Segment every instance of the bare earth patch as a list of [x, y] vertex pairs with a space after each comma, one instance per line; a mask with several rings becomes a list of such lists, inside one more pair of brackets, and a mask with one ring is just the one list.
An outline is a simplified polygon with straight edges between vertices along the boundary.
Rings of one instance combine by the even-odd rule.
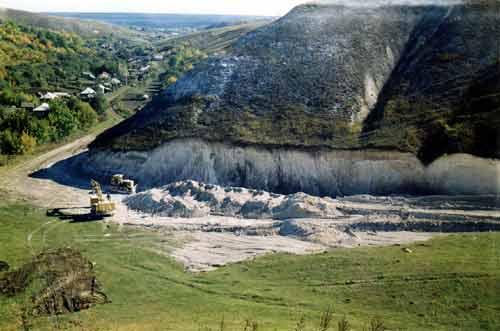
[[[119, 207], [114, 217], [108, 220], [124, 226], [133, 226], [160, 232], [167, 239], [164, 246], [151, 248], [162, 253], [168, 254], [184, 265], [187, 270], [195, 272], [207, 271], [224, 265], [254, 258], [261, 255], [277, 252], [296, 254], [312, 254], [339, 247], [382, 246], [422, 241], [444, 233], [486, 231], [500, 231], [499, 197], [490, 196], [458, 197], [425, 197], [417, 198], [357, 196], [339, 199], [321, 198], [300, 194], [288, 196], [278, 195], [267, 192], [237, 188], [226, 188], [189, 181], [173, 184], [169, 187], [159, 188], [130, 197], [113, 195], [113, 200], [119, 202]], [[44, 208], [80, 208], [89, 204], [88, 190], [84, 187], [87, 180], [65, 166], [53, 167], [56, 163], [84, 152], [93, 137], [88, 136], [29, 161], [12, 169], [3, 169], [5, 196], [10, 199], [22, 199]], [[43, 170], [45, 178], [32, 178], [31, 174]]]

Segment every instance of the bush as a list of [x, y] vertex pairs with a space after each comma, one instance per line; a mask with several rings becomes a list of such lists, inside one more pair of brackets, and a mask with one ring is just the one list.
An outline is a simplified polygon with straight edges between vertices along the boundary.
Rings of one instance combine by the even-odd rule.
[[19, 137], [16, 133], [11, 131], [10, 129], [7, 129], [0, 133], [0, 151], [4, 154], [11, 154], [9, 155], [17, 154], [21, 151], [20, 145], [20, 141]]
[[23, 154], [29, 154], [33, 152], [35, 148], [37, 143], [35, 138], [25, 132], [24, 131], [21, 135], [20, 140], [20, 153]]
[[92, 100], [91, 105], [98, 115], [102, 117], [105, 113], [106, 111], [109, 107], [109, 103], [105, 97], [105, 96], [99, 93], [96, 97]]
[[48, 117], [49, 124], [55, 128], [54, 135], [51, 137], [53, 141], [57, 141], [63, 138], [68, 136], [77, 129], [77, 120], [70, 109], [62, 102], [52, 102], [51, 105], [51, 110]]
[[84, 102], [78, 101], [75, 106], [74, 110], [79, 123], [79, 128], [83, 129], [87, 129], [91, 127], [97, 122], [98, 116], [96, 112], [88, 103]]

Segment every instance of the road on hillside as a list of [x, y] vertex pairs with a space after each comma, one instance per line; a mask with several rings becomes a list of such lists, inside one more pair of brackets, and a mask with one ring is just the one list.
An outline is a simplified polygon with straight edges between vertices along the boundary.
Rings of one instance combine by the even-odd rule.
[[31, 174], [39, 170], [49, 167], [58, 162], [76, 155], [85, 151], [90, 143], [96, 138], [95, 134], [90, 134], [60, 147], [10, 168], [1, 169], [0, 176], [2, 179], [2, 195], [5, 195], [9, 200], [20, 201], [25, 201], [40, 207], [52, 208], [80, 207], [89, 205], [88, 191], [72, 187], [60, 185], [50, 180], [34, 178], [30, 177]]

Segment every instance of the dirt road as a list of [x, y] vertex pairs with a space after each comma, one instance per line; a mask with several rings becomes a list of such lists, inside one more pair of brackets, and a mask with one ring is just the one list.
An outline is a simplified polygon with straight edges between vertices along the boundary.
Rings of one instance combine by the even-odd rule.
[[26, 201], [39, 207], [50, 208], [82, 207], [89, 205], [88, 196], [88, 191], [58, 184], [51, 180], [29, 177], [35, 172], [48, 167], [55, 163], [86, 151], [88, 145], [95, 139], [95, 135], [91, 134], [78, 139], [72, 142], [10, 168], [0, 169], [0, 176], [2, 179], [2, 190], [6, 192], [3, 195], [12, 200], [17, 200]]

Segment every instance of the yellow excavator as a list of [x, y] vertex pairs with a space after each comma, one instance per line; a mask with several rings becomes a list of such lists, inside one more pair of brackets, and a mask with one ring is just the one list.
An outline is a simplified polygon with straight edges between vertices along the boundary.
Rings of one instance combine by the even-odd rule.
[[93, 196], [90, 198], [91, 210], [91, 215], [98, 217], [108, 217], [113, 216], [116, 209], [116, 203], [112, 202], [109, 196], [106, 198], [104, 197], [101, 186], [97, 181], [91, 179], [91, 184]]

